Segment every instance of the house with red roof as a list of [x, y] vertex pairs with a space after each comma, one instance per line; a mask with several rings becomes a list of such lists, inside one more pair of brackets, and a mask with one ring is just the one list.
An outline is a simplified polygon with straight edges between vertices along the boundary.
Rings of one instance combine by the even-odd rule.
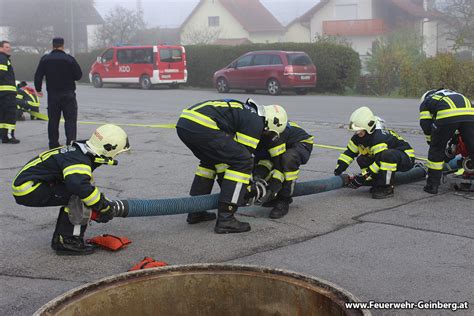
[[229, 45], [234, 45], [251, 42], [254, 43], [265, 43], [280, 42], [284, 40], [285, 33], [286, 29], [270, 12], [259, 0], [201, 0], [180, 27], [181, 44], [199, 44], [222, 43]]
[[301, 16], [292, 21], [287, 27], [285, 41], [296, 42], [312, 42], [319, 36], [339, 36], [345, 38], [362, 57], [367, 55], [371, 50], [374, 42], [378, 37], [382, 37], [388, 33], [404, 26], [412, 26], [422, 34], [424, 39], [423, 48], [428, 57], [449, 49], [449, 45], [442, 33], [443, 27], [441, 17], [441, 13], [433, 9], [434, 0], [321, 0]]

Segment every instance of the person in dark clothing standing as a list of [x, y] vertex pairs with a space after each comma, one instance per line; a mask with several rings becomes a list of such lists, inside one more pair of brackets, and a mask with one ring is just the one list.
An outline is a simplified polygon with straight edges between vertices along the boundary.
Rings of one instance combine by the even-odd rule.
[[16, 97], [17, 91], [15, 83], [15, 77], [12, 65], [10, 60], [11, 44], [7, 41], [0, 41], [0, 135], [3, 143], [17, 144], [21, 142], [14, 137], [14, 131], [16, 127]]
[[46, 77], [46, 82], [48, 94], [48, 113], [49, 119], [48, 126], [49, 148], [52, 149], [60, 146], [59, 141], [59, 124], [62, 112], [65, 122], [66, 141], [69, 146], [76, 139], [77, 131], [77, 104], [75, 91], [76, 87], [75, 82], [81, 79], [82, 75], [82, 71], [75, 58], [69, 55], [64, 52], [64, 38], [53, 38], [53, 50], [48, 54], [42, 57], [36, 71], [34, 80], [35, 88], [39, 95], [42, 96], [42, 85], [43, 77]]

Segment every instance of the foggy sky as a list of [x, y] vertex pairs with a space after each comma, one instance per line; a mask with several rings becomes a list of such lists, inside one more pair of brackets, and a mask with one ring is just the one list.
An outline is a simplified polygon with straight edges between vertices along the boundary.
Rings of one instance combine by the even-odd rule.
[[[162, 27], [179, 27], [200, 0], [142, 0], [142, 5], [144, 12], [145, 21], [149, 27], [161, 26]], [[297, 17], [304, 13], [320, 0], [261, 0], [261, 2], [284, 26]], [[96, 0], [96, 8], [103, 17], [116, 5], [120, 5], [130, 9], [135, 9], [137, 0]]]

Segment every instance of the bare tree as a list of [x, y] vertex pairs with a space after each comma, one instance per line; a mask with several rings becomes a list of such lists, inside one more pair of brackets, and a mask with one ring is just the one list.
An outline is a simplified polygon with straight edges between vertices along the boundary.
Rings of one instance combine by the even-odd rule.
[[204, 44], [210, 44], [219, 38], [221, 34], [222, 30], [219, 28], [213, 28], [203, 27], [201, 28], [193, 28], [188, 30], [182, 34], [181, 38], [181, 42], [184, 43], [193, 45]]
[[112, 44], [121, 43], [128, 43], [133, 39], [138, 37], [139, 32], [145, 29], [145, 23], [141, 12], [130, 10], [119, 5], [116, 5], [107, 15], [104, 19], [104, 24], [97, 29], [96, 36], [99, 43], [104, 46], [108, 46]]
[[447, 1], [440, 1], [437, 8], [444, 13], [446, 22], [449, 26], [447, 33], [450, 38], [449, 39], [454, 41], [455, 45], [454, 48], [457, 49], [464, 47], [474, 48], [474, 0], [451, 0]]

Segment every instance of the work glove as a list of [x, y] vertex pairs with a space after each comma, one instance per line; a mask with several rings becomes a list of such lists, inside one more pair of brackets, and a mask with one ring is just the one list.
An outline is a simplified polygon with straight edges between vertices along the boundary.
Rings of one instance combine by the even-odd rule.
[[100, 211], [97, 211], [98, 215], [96, 219], [96, 221], [102, 223], [106, 223], [114, 218], [114, 217], [119, 206], [117, 201], [109, 201], [108, 204], [108, 208], [106, 208]]
[[339, 163], [334, 171], [334, 175], [337, 176], [341, 175], [346, 169], [346, 167], [344, 165], [340, 164]]
[[362, 186], [363, 186], [366, 181], [366, 176], [360, 174], [351, 178], [351, 179], [348, 185], [350, 188], [357, 189]]
[[281, 183], [278, 179], [272, 178], [271, 178], [268, 183], [266, 187], [266, 194], [259, 199], [259, 203], [261, 204], [274, 200], [277, 196], [282, 187], [282, 181]]
[[262, 179], [258, 180], [255, 180], [251, 182], [247, 189], [247, 192], [244, 197], [247, 202], [248, 205], [252, 205], [256, 203], [259, 203], [260, 199], [266, 194], [266, 187], [267, 183], [263, 180]]

